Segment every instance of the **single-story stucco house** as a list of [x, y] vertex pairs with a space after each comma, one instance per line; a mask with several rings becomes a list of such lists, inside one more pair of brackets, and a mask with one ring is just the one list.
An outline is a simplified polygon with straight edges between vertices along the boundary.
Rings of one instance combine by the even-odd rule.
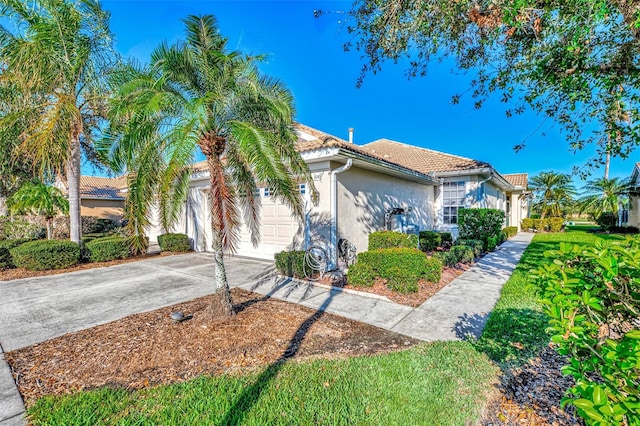
[[[122, 219], [124, 203], [126, 196], [127, 186], [126, 177], [122, 176], [121, 177], [111, 178], [92, 176], [86, 176], [82, 175], [80, 180], [81, 216], [88, 216], [116, 220], [118, 221]], [[57, 181], [55, 185], [66, 194], [67, 190], [66, 185], [61, 181]]]
[[640, 227], [640, 162], [636, 162], [634, 166], [633, 170], [629, 179], [630, 185], [632, 185], [634, 189], [630, 194], [629, 199], [628, 212], [628, 216], [626, 221], [626, 225]]
[[[466, 207], [485, 207], [498, 208], [507, 211], [507, 224], [518, 225], [527, 212], [526, 174], [501, 175], [490, 164], [387, 140], [379, 140], [362, 146], [352, 143], [353, 132], [350, 128], [348, 141], [299, 124], [295, 126], [299, 137], [297, 149], [308, 165], [319, 196], [316, 204], [312, 203], [307, 185], [300, 183], [299, 188], [305, 203], [305, 217], [302, 223], [292, 216], [288, 208], [270, 198], [268, 186], [260, 188], [261, 204], [261, 241], [256, 248], [251, 244], [248, 232], [243, 232], [237, 255], [273, 260], [274, 254], [283, 250], [304, 249], [312, 245], [321, 246], [327, 251], [331, 269], [337, 266], [337, 245], [339, 240], [345, 239], [355, 246], [357, 252], [366, 251], [369, 233], [385, 229], [393, 229], [414, 232], [421, 230], [447, 230], [457, 234], [457, 210]], [[196, 163], [192, 176], [191, 186], [183, 215], [172, 231], [186, 233], [194, 242], [194, 248], [199, 251], [210, 250], [211, 240], [210, 216], [206, 202], [209, 184], [207, 169]], [[153, 240], [164, 231], [153, 218], [155, 225], [149, 229], [149, 237]]]

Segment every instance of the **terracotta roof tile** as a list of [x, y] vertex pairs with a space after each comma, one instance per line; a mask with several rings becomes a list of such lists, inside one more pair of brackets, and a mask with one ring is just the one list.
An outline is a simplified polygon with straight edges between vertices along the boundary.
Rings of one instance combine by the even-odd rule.
[[479, 161], [463, 157], [401, 143], [385, 139], [381, 139], [362, 146], [372, 153], [384, 158], [425, 174], [443, 172], [461, 171], [492, 167], [489, 163]]
[[517, 187], [522, 187], [526, 189], [528, 186], [528, 174], [526, 173], [519, 173], [517, 174], [503, 174], [502, 176], [510, 183], [514, 186]]
[[123, 199], [126, 197], [124, 192], [122, 190], [127, 188], [126, 178], [123, 176], [115, 178], [108, 178], [93, 176], [81, 176], [80, 189], [81, 197], [89, 197], [111, 199]]

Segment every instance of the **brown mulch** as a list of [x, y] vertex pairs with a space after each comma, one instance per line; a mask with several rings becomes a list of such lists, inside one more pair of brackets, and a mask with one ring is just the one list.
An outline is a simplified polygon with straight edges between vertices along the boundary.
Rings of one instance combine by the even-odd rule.
[[[113, 386], [136, 389], [159, 384], [181, 382], [203, 374], [214, 375], [254, 368], [286, 359], [331, 358], [381, 353], [418, 344], [417, 340], [327, 313], [320, 313], [312, 309], [233, 288], [232, 293], [238, 314], [230, 319], [214, 321], [206, 319], [205, 310], [210, 303], [209, 296], [150, 312], [130, 316], [121, 320], [61, 336], [39, 344], [5, 354], [26, 405], [30, 406], [40, 397], [50, 394], [62, 394], [104, 386]], [[174, 323], [168, 315], [176, 310], [193, 317], [180, 323]]]
[[572, 408], [567, 406], [565, 410], [560, 408], [560, 402], [564, 395], [566, 390], [575, 384], [573, 379], [562, 374], [561, 369], [566, 363], [565, 359], [550, 347], [545, 347], [536, 358], [531, 360], [524, 366], [505, 373], [499, 386], [501, 398], [489, 407], [483, 424], [487, 426], [496, 425], [548, 425], [559, 426], [580, 425], [584, 424], [580, 418], [576, 417]]
[[471, 265], [460, 264], [456, 267], [444, 267], [442, 272], [440, 281], [436, 283], [432, 283], [424, 280], [418, 281], [419, 288], [417, 292], [413, 293], [405, 294], [389, 289], [386, 285], [386, 280], [379, 279], [375, 281], [373, 286], [369, 287], [354, 286], [343, 282], [333, 284], [343, 288], [361, 292], [372, 293], [378, 295], [383, 296], [396, 303], [414, 307], [422, 305], [425, 301], [451, 282], [465, 271], [471, 267]]
[[0, 270], [0, 281], [6, 281], [24, 278], [29, 278], [59, 274], [102, 267], [106, 267], [143, 260], [156, 257], [170, 256], [176, 254], [185, 254], [183, 253], [161, 252], [160, 253], [144, 254], [127, 258], [103, 262], [96, 262], [80, 263], [71, 267], [52, 270], [32, 271], [22, 268], [16, 268], [4, 270]]

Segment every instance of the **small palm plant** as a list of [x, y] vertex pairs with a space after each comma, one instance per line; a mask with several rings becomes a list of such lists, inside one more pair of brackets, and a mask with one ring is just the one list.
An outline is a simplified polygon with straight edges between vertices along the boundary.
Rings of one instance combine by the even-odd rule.
[[609, 179], [604, 178], [588, 181], [582, 189], [583, 195], [579, 200], [582, 211], [590, 213], [597, 217], [604, 213], [609, 213], [618, 214], [620, 204], [624, 205], [628, 203], [628, 197], [631, 187], [627, 180], [616, 178]]
[[548, 172], [542, 172], [531, 179], [529, 183], [529, 188], [535, 195], [534, 208], [541, 213], [541, 218], [547, 216], [554, 217], [558, 217], [562, 216], [562, 212], [572, 205], [576, 192], [569, 176], [565, 174], [550, 171]]
[[36, 181], [26, 183], [7, 200], [7, 206], [11, 214], [26, 214], [28, 213], [43, 216], [46, 223], [47, 239], [52, 239], [52, 229], [53, 219], [59, 214], [63, 214], [67, 215], [69, 211], [69, 205], [68, 201], [62, 192], [56, 187]]

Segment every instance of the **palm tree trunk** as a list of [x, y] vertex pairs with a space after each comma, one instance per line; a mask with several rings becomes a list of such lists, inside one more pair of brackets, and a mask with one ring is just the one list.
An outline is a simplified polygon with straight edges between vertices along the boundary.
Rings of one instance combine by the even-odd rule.
[[611, 154], [609, 150], [608, 149], [606, 153], [605, 164], [604, 179], [609, 179], [609, 172], [610, 166]]
[[212, 246], [214, 257], [214, 276], [216, 289], [212, 299], [212, 303], [209, 309], [209, 314], [211, 318], [227, 318], [236, 315], [231, 298], [229, 284], [227, 279], [223, 256], [222, 241], [221, 234], [214, 229]]
[[75, 137], [70, 144], [70, 152], [66, 167], [69, 205], [70, 227], [70, 240], [79, 244], [81, 243], [81, 225], [80, 202], [80, 178], [81, 174], [80, 167], [80, 141]]
[[47, 238], [49, 241], [52, 237], [52, 219], [50, 218], [46, 218], [45, 220], [47, 231]]

